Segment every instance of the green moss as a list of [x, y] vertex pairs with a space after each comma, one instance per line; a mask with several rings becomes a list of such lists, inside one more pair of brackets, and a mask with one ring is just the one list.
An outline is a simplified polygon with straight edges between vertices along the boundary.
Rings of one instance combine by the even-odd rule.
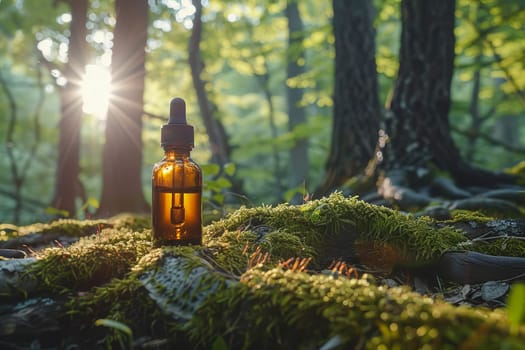
[[[495, 255], [521, 257], [525, 257], [525, 242], [519, 237], [515, 237], [510, 235], [494, 239], [491, 237], [484, 239], [483, 237], [470, 241], [466, 241], [459, 244], [456, 248], [468, 250], [491, 255]], [[463, 223], [468, 225], [473, 228], [477, 226], [489, 226], [487, 229], [490, 229], [489, 222], [493, 224], [497, 223], [500, 227], [499, 232], [511, 231], [515, 230], [504, 220], [496, 221], [497, 219], [476, 211], [460, 210], [453, 210], [453, 219], [443, 222], [447, 224], [459, 224]]]
[[257, 243], [257, 235], [251, 231], [226, 231], [220, 236], [207, 240], [205, 245], [207, 248], [203, 254], [208, 255], [219, 266], [223, 269], [233, 274], [240, 275], [247, 269], [250, 255], [255, 251]]
[[296, 235], [281, 231], [274, 231], [265, 235], [260, 244], [263, 250], [268, 252], [271, 257], [277, 257], [278, 260], [290, 257], [313, 257], [317, 254], [314, 249], [306, 244], [301, 238]]
[[67, 248], [48, 248], [40, 253], [38, 261], [32, 266], [28, 273], [37, 277], [40, 289], [61, 292], [72, 290], [83, 290], [106, 282], [113, 278], [122, 276], [131, 269], [143, 255], [151, 249], [150, 233], [146, 231], [139, 233], [126, 230], [104, 229], [97, 235], [84, 238]]
[[[123, 323], [130, 327], [135, 339], [142, 336], [166, 338], [170, 329], [169, 325], [173, 322], [157, 305], [149, 296], [135, 274], [130, 274], [124, 279], [114, 279], [103, 287], [95, 288], [79, 297], [71, 298], [66, 306], [68, 311], [64, 318], [65, 322], [73, 328], [81, 329], [84, 334], [89, 334], [92, 342], [96, 339], [105, 344], [108, 349], [121, 342], [122, 334], [117, 330], [109, 328], [102, 329], [95, 326], [96, 319], [108, 319]], [[89, 346], [93, 344], [85, 344]]]
[[[387, 254], [394, 257], [392, 264], [422, 264], [434, 261], [445, 251], [463, 248], [495, 255], [525, 256], [524, 242], [518, 240], [504, 239], [471, 243], [458, 231], [449, 227], [436, 229], [434, 221], [426, 217], [416, 218], [386, 208], [372, 205], [354, 198], [347, 198], [337, 193], [329, 197], [309, 202], [300, 206], [284, 204], [273, 207], [243, 208], [235, 212], [226, 219], [213, 223], [205, 228], [205, 246], [197, 249], [199, 255], [213, 265], [235, 275], [240, 275], [260, 260], [262, 255], [268, 253], [267, 266], [274, 266], [277, 262], [293, 257], [311, 257], [322, 261], [323, 247], [333, 242], [336, 237], [342, 235], [349, 237], [347, 250], [354, 249], [352, 242], [358, 242], [360, 247], [374, 247], [379, 256]], [[111, 220], [112, 224], [120, 229], [104, 229], [95, 235], [85, 238], [67, 248], [51, 248], [43, 251], [39, 260], [29, 272], [38, 278], [41, 289], [62, 292], [73, 290], [84, 290], [107, 282], [112, 278], [124, 276], [145, 256], [151, 251], [150, 231], [133, 232], [124, 228], [131, 226], [137, 228], [147, 226], [147, 219], [122, 216]], [[487, 220], [485, 216], [458, 211], [453, 220], [468, 219]]]
[[495, 218], [478, 211], [462, 210], [457, 209], [451, 211], [452, 218], [443, 222], [447, 223], [451, 223], [450, 224], [454, 223], [463, 222], [487, 222], [495, 219]]
[[85, 236], [98, 232], [105, 227], [111, 226], [107, 220], [86, 220], [64, 219], [60, 219], [49, 223], [37, 223], [30, 225], [20, 227], [17, 233], [18, 237], [32, 233], [40, 233], [44, 234], [55, 233], [66, 236], [78, 237]]
[[[37, 276], [42, 291], [66, 293], [71, 297], [68, 307], [68, 315], [75, 327], [101, 333], [93, 325], [98, 318], [115, 320], [131, 327], [135, 336], [166, 337], [180, 345], [191, 335], [192, 346], [209, 348], [215, 339], [222, 336], [231, 348], [271, 347], [284, 348], [318, 348], [330, 340], [337, 340], [347, 347], [359, 344], [363, 348], [417, 348], [428, 346], [439, 348], [454, 348], [471, 344], [487, 349], [504, 341], [511, 342], [518, 338], [508, 337], [508, 324], [503, 312], [461, 308], [420, 296], [404, 288], [388, 288], [376, 285], [371, 279], [346, 279], [321, 274], [313, 275], [274, 268], [279, 261], [294, 257], [310, 257], [322, 261], [323, 248], [342, 237], [352, 250], [355, 242], [362, 247], [375, 247], [381, 256], [393, 251], [398, 263], [426, 263], [438, 258], [442, 252], [462, 247], [497, 255], [525, 256], [523, 241], [470, 242], [457, 230], [450, 227], [436, 228], [436, 223], [427, 217], [418, 218], [337, 194], [298, 206], [284, 204], [273, 207], [243, 208], [204, 228], [204, 246], [152, 248], [147, 218], [121, 217], [106, 221], [115, 228], [107, 228], [66, 248], [51, 248], [43, 251], [29, 273]], [[457, 211], [453, 219], [487, 221], [485, 216]], [[114, 344], [119, 335], [106, 329], [103, 334], [107, 344]], [[264, 255], [267, 262], [250, 270]]]
[[149, 215], [127, 214], [121, 214], [108, 219], [109, 223], [112, 224], [114, 229], [120, 229], [124, 228], [129, 230], [134, 231], [140, 232], [146, 229], [151, 229], [151, 218]]
[[[505, 239], [472, 243], [457, 229], [450, 227], [437, 228], [435, 222], [427, 217], [416, 218], [384, 207], [372, 205], [354, 198], [346, 198], [339, 193], [298, 206], [283, 204], [273, 207], [242, 208], [227, 218], [207, 226], [205, 230], [207, 244], [216, 245], [219, 238], [232, 242], [234, 252], [227, 258], [236, 261], [238, 268], [246, 258], [240, 257], [245, 235], [249, 235], [250, 248], [258, 244], [266, 251], [281, 258], [292, 256], [305, 257], [311, 256], [321, 260], [320, 251], [336, 239], [339, 234], [352, 238], [348, 242], [356, 241], [361, 246], [382, 250], [396, 260], [391, 263], [411, 264], [423, 264], [434, 261], [445, 251], [466, 248], [473, 251], [495, 255], [525, 256], [523, 240]], [[495, 219], [479, 212], [463, 210], [454, 210], [452, 219], [443, 223], [452, 224], [463, 222], [484, 223]], [[231, 237], [241, 237], [238, 240]], [[346, 247], [350, 250], [354, 247]]]
[[[163, 310], [158, 305], [146, 288], [141, 280], [145, 273], [156, 271], [164, 258], [173, 254], [178, 254], [186, 257], [185, 273], [189, 273], [200, 264], [195, 254], [195, 249], [191, 247], [166, 247], [153, 249], [141, 256], [137, 263], [121, 278], [114, 278], [105, 285], [93, 288], [88, 292], [78, 296], [71, 296], [66, 306], [67, 310], [65, 317], [66, 322], [72, 323], [71, 327], [77, 327], [90, 334], [95, 338], [101, 338], [108, 349], [119, 344], [122, 336], [117, 329], [102, 329], [95, 327], [95, 320], [100, 319], [108, 319], [123, 323], [130, 327], [135, 339], [144, 336], [155, 339], [161, 339], [161, 345], [169, 338], [169, 342], [175, 342], [179, 345], [186, 343], [186, 336], [180, 329], [180, 325]], [[157, 288], [165, 288], [164, 292], [169, 292], [169, 286], [159, 286]], [[172, 271], [177, 274], [180, 271]]]
[[[144, 255], [123, 279], [113, 279], [106, 285], [95, 288], [79, 297], [72, 297], [67, 305], [67, 317], [73, 322], [81, 317], [82, 321], [81, 326], [92, 332], [96, 331], [94, 323], [99, 318], [114, 320], [128, 325], [133, 331], [135, 337], [142, 335], [150, 337], [169, 338], [169, 342], [176, 342], [179, 346], [186, 341], [185, 321], [193, 315], [194, 309], [202, 304], [202, 300], [218, 289], [225, 289], [224, 280], [226, 275], [217, 271], [205, 260], [210, 257], [204, 253], [206, 249], [201, 247], [165, 247], [155, 249]], [[104, 332], [104, 341], [108, 347], [118, 343], [121, 336], [118, 332], [109, 329]], [[157, 305], [162, 305], [162, 309]]]
[[487, 240], [476, 240], [472, 242], [467, 242], [458, 246], [460, 248], [468, 250], [491, 255], [502, 256], [525, 257], [525, 241], [519, 237], [515, 237], [509, 236], [495, 239]]
[[280, 348], [285, 349], [318, 348], [332, 339], [338, 339], [342, 348], [355, 347], [371, 349], [384, 348], [417, 349], [424, 348], [455, 349], [461, 347], [483, 349], [501, 348], [503, 344], [519, 344], [525, 335], [525, 327], [521, 327], [519, 334], [509, 335], [509, 324], [504, 312], [464, 307], [457, 307], [410, 292], [407, 288], [389, 288], [377, 285], [367, 277], [359, 279], [336, 278], [326, 275], [317, 275], [288, 271], [278, 268], [267, 271], [251, 270], [242, 277], [240, 284], [221, 291], [208, 300], [192, 319], [189, 327], [191, 336], [198, 346], [207, 348], [217, 336], [222, 336], [230, 348]]
[[384, 207], [372, 205], [354, 198], [346, 198], [339, 193], [335, 193], [329, 197], [309, 202], [301, 206], [282, 204], [273, 208], [267, 206], [247, 209], [243, 208], [235, 212], [229, 218], [214, 223], [206, 228], [207, 237], [211, 240], [227, 232], [238, 230], [253, 230], [263, 227], [269, 232], [277, 231], [295, 236], [302, 243], [302, 247], [307, 247], [308, 254], [316, 252], [329, 241], [334, 239], [338, 235], [347, 235], [361, 241], [379, 242], [384, 245], [395, 247], [399, 254], [401, 260], [409, 263], [430, 261], [436, 259], [443, 252], [466, 240], [457, 230], [449, 227], [438, 229], [433, 225], [431, 219], [425, 217], [415, 218]]
[[60, 219], [46, 223], [37, 223], [29, 225], [17, 227], [13, 225], [1, 225], [8, 227], [11, 231], [15, 230], [14, 235], [21, 236], [33, 233], [39, 233], [44, 234], [55, 233], [66, 236], [76, 237], [80, 237], [98, 233], [104, 228], [127, 229], [134, 231], [140, 231], [151, 228], [151, 221], [149, 216], [133, 214], [121, 214], [108, 219], [92, 220]]

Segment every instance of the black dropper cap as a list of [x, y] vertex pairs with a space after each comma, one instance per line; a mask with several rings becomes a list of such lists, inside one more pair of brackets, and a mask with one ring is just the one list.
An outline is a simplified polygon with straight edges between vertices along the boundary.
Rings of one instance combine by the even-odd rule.
[[163, 125], [161, 128], [161, 145], [163, 148], [180, 147], [188, 147], [192, 148], [194, 145], [194, 131], [193, 126], [187, 124], [186, 115], [186, 108], [185, 101], [180, 98], [175, 98], [171, 100], [170, 107], [170, 112], [168, 124]]

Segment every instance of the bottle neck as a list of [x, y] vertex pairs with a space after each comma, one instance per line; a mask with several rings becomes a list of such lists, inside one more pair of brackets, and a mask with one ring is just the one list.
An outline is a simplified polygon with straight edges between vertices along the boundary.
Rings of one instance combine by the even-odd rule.
[[190, 147], [169, 147], [171, 148], [166, 148], [164, 149], [165, 153], [165, 159], [169, 160], [170, 159], [182, 158], [186, 158], [190, 157], [190, 153], [191, 149]]

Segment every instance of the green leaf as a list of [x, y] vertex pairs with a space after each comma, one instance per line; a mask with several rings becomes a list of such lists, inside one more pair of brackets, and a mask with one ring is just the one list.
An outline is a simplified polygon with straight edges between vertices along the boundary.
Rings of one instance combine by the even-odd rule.
[[212, 163], [213, 164], [207, 164], [201, 165], [201, 169], [206, 176], [213, 176], [217, 175], [220, 171], [220, 166]]
[[299, 194], [304, 198], [306, 194], [306, 189], [304, 184], [302, 184], [298, 186], [290, 189], [288, 190], [284, 193], [284, 197], [285, 201], [289, 202], [296, 194]]
[[121, 331], [122, 332], [131, 338], [133, 336], [131, 328], [126, 325], [123, 323], [114, 320], [106, 319], [98, 319], [94, 322], [96, 326], [103, 326]]
[[224, 172], [229, 176], [233, 176], [236, 170], [236, 165], [233, 163], [228, 163], [224, 165]]
[[95, 208], [95, 209], [99, 207], [99, 201], [95, 198], [91, 197], [86, 201], [87, 202], [83, 204], [81, 208], [81, 211], [83, 211], [89, 207]]
[[223, 204], [224, 202], [224, 195], [221, 193], [217, 193], [213, 195], [211, 199], [216, 202], [220, 204]]
[[64, 217], [69, 217], [69, 213], [67, 210], [63, 210], [56, 208], [52, 207], [48, 207], [45, 209], [45, 213], [52, 215], [56, 215]]
[[212, 350], [228, 350], [228, 347], [225, 341], [222, 336], [217, 336], [213, 342], [212, 345]]
[[87, 204], [92, 207], [94, 208], [98, 208], [99, 206], [99, 201], [95, 198], [91, 197], [89, 198], [88, 199]]
[[208, 190], [213, 192], [217, 192], [221, 191], [221, 187], [218, 185], [217, 181], [205, 181], [203, 186], [204, 188], [204, 190]]
[[229, 188], [233, 185], [232, 184], [228, 179], [222, 177], [216, 180], [217, 185], [223, 189], [225, 188]]

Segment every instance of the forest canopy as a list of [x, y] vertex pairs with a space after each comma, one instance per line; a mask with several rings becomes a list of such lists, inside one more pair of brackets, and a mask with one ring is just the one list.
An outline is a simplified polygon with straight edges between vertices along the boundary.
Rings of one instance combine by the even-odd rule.
[[[352, 143], [342, 154], [358, 152], [367, 139], [368, 158], [373, 158], [375, 146], [396, 133], [388, 119], [396, 111], [396, 81], [402, 74], [403, 11], [411, 11], [398, 0], [376, 1], [372, 4], [347, 3], [360, 16], [342, 18], [340, 23], [331, 3], [310, 1], [231, 2], [227, 1], [143, 1], [140, 8], [121, 1], [0, 1], [1, 28], [0, 61], [0, 135], [2, 139], [0, 183], [0, 221], [26, 223], [55, 216], [87, 217], [106, 205], [103, 182], [117, 194], [130, 189], [140, 203], [119, 211], [146, 211], [149, 203], [151, 167], [163, 156], [159, 144], [159, 128], [165, 122], [170, 99], [177, 95], [187, 100], [189, 121], [196, 127], [196, 148], [191, 154], [204, 168], [206, 201], [212, 209], [225, 203], [253, 205], [286, 201], [301, 202], [303, 197], [313, 196], [331, 174], [328, 168], [336, 137], [338, 105], [333, 106], [346, 87], [335, 84], [339, 74], [336, 57], [338, 30], [353, 34], [366, 30], [368, 20], [372, 46], [358, 48], [340, 61], [357, 67], [364, 81], [353, 84], [376, 101], [369, 101], [377, 126], [353, 127], [356, 136], [343, 132]], [[517, 165], [523, 157], [524, 56], [523, 28], [525, 13], [522, 1], [489, 0], [477, 2], [459, 0], [452, 3], [453, 32], [450, 91], [450, 108], [442, 113], [451, 127], [445, 131], [456, 145], [460, 156], [466, 163], [497, 172]], [[118, 89], [119, 74], [126, 78], [143, 63], [136, 55], [144, 46], [144, 88], [126, 105], [125, 115], [133, 120], [135, 145], [128, 144], [111, 156], [103, 146], [122, 143], [117, 135], [121, 127], [112, 128], [111, 103], [108, 110], [108, 94], [129, 93]], [[133, 180], [117, 188], [104, 170], [119, 161], [124, 166], [131, 161], [119, 159], [129, 152], [134, 154]], [[364, 169], [338, 173], [339, 181], [358, 175]], [[137, 59], [135, 68], [120, 73], [115, 67], [126, 68], [131, 59]], [[428, 50], [444, 46], [445, 38], [429, 43]], [[343, 112], [350, 121], [360, 110], [349, 110]], [[345, 181], [328, 186], [328, 191], [345, 186]], [[127, 86], [140, 87], [141, 81], [124, 81]], [[70, 194], [66, 206], [61, 191]], [[353, 59], [366, 56], [368, 61], [363, 63]], [[120, 38], [118, 16], [124, 29]], [[373, 63], [371, 71], [363, 64]], [[354, 189], [347, 190], [352, 194], [361, 194]], [[403, 126], [417, 130], [418, 125]], [[435, 143], [444, 136], [434, 136]]]

